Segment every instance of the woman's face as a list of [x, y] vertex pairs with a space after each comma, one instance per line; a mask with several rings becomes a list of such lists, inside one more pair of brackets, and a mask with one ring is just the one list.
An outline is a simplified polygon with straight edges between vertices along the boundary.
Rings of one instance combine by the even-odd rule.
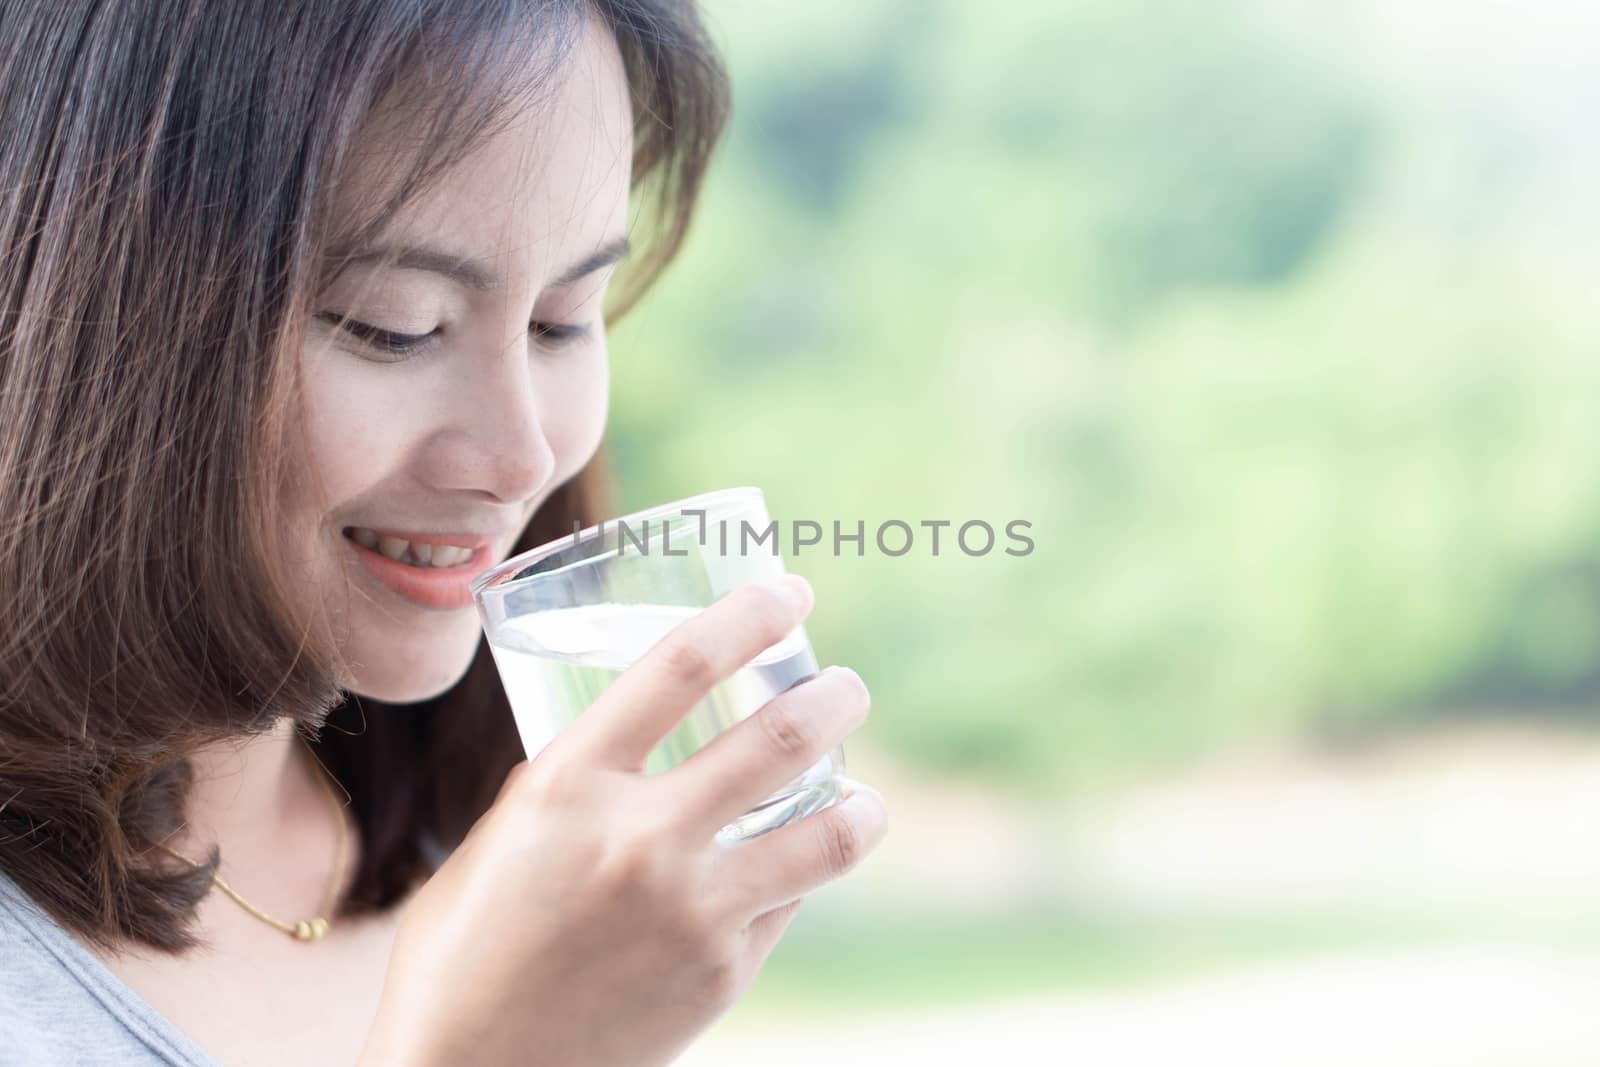
[[[387, 226], [381, 247], [411, 249], [396, 268], [357, 261], [319, 296], [301, 356], [304, 399], [300, 432], [307, 464], [284, 519], [307, 576], [307, 594], [332, 622], [351, 672], [344, 685], [359, 694], [396, 703], [425, 699], [450, 687], [468, 667], [481, 632], [467, 590], [469, 578], [504, 558], [540, 503], [591, 459], [600, 442], [607, 411], [608, 361], [601, 304], [615, 262], [625, 250], [633, 123], [623, 67], [611, 35], [591, 20], [553, 87]], [[338, 196], [359, 204], [384, 180], [387, 136], [405, 143], [404, 123], [393, 120], [363, 148], [364, 163]]]

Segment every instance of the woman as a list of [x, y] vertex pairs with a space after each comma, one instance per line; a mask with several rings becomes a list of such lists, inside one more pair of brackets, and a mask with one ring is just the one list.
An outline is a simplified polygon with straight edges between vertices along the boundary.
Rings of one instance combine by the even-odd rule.
[[[524, 761], [465, 591], [466, 578], [499, 559], [606, 514], [600, 455], [608, 381], [602, 302], [625, 253], [638, 272], [623, 307], [677, 249], [726, 110], [723, 72], [691, 7], [671, 0], [65, 0], [0, 7], [0, 691], [0, 1063], [656, 1064], [668, 1062], [742, 994], [808, 891], [848, 871], [883, 835], [886, 815], [872, 790], [732, 850], [716, 846], [715, 830], [789, 780], [861, 725], [869, 699], [854, 672], [835, 667], [780, 697], [670, 773], [645, 777], [642, 758], [708, 688], [800, 623], [812, 601], [801, 579], [741, 589], [670, 634], [532, 763]], [[630, 226], [629, 190], [644, 190], [651, 225]]]

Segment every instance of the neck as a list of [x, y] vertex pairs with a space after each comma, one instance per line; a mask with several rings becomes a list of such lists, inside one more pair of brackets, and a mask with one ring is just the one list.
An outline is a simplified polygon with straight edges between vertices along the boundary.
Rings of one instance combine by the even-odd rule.
[[250, 864], [272, 854], [287, 842], [304, 841], [307, 832], [319, 839], [333, 825], [334, 813], [314, 775], [321, 773], [296, 735], [294, 721], [284, 717], [269, 733], [211, 746], [191, 757], [193, 780], [186, 803], [187, 824], [177, 839], [190, 847], [197, 857], [215, 844], [224, 850], [224, 867]]

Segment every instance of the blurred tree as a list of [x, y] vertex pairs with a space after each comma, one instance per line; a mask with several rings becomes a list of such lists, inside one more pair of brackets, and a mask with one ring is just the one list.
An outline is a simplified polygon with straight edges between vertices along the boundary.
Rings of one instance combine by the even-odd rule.
[[[1593, 276], [1553, 219], [1580, 220], [1584, 185], [1551, 154], [1579, 112], [1475, 87], [1430, 69], [1420, 48], [1386, 67], [1374, 60], [1375, 8], [1258, 0], [1167, 4], [821, 0], [804, 6], [712, 5], [736, 77], [736, 120], [685, 258], [614, 341], [613, 437], [626, 501], [638, 507], [721, 485], [762, 484], [776, 518], [867, 524], [869, 547], [861, 558], [814, 549], [791, 560], [820, 590], [812, 634], [821, 655], [854, 664], [875, 689], [873, 737], [923, 766], [1044, 788], [1237, 739], [1369, 726], [1468, 701], [1585, 699], [1600, 678], [1600, 598], [1594, 578], [1600, 495], [1582, 476], [1600, 462], [1591, 398], [1600, 382]], [[916, 549], [891, 559], [870, 546], [880, 521], [1030, 519], [1037, 548], [1026, 558]]]

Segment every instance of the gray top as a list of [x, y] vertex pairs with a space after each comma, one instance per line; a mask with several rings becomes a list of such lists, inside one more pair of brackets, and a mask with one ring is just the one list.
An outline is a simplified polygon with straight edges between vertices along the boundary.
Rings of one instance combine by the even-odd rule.
[[40, 909], [5, 875], [0, 873], [0, 1067], [219, 1067], [193, 1041], [140, 997]]

